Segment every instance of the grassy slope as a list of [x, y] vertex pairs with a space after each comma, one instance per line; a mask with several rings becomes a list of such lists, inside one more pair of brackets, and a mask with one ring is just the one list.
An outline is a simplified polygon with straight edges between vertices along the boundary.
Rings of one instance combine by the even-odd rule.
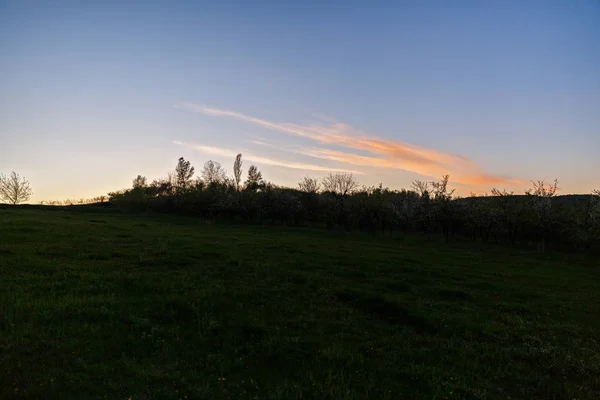
[[292, 398], [410, 398], [427, 399], [462, 398], [593, 399], [600, 393], [600, 293], [597, 261], [580, 255], [540, 254], [503, 247], [441, 242], [419, 238], [388, 238], [310, 230], [204, 224], [192, 219], [3, 208], [0, 215], [0, 397], [41, 399], [128, 398], [139, 399]]

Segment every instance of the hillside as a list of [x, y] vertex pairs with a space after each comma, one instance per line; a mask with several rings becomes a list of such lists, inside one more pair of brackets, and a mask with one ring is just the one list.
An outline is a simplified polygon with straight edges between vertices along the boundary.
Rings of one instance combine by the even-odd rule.
[[111, 212], [79, 212], [58, 208], [4, 207], [0, 209], [0, 393], [1, 399], [301, 399], [401, 399], [596, 399], [600, 391], [600, 319], [597, 260], [590, 256], [549, 252], [544, 254], [509, 247], [456, 242], [445, 244], [442, 239], [409, 235], [383, 236], [320, 230], [213, 224], [171, 215], [149, 216]]

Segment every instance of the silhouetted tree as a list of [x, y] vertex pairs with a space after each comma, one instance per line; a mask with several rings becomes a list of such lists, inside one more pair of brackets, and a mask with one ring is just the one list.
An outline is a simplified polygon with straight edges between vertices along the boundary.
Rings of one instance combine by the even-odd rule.
[[358, 181], [355, 179], [352, 173], [335, 173], [337, 174], [329, 173], [323, 180], [322, 184], [325, 191], [331, 192], [342, 195], [352, 194], [358, 187], [359, 185]]
[[552, 239], [552, 235], [555, 230], [556, 217], [552, 203], [551, 198], [554, 197], [558, 190], [558, 179], [548, 185], [542, 180], [536, 182], [532, 181], [533, 188], [526, 191], [529, 200], [529, 209], [530, 225], [528, 231], [533, 235], [533, 239], [538, 240], [539, 251], [545, 251], [549, 241]]
[[452, 196], [454, 192], [454, 189], [448, 189], [449, 175], [444, 175], [441, 180], [437, 182], [433, 181], [430, 185], [432, 189], [432, 194], [434, 202], [433, 213], [434, 213], [433, 217], [438, 223], [447, 241], [455, 229], [456, 225], [456, 209], [452, 200]]
[[492, 188], [491, 191], [492, 196], [500, 197], [505, 196], [513, 196], [514, 194], [514, 192], [513, 191], [509, 192], [505, 189], [501, 190], [494, 188]]
[[422, 196], [430, 191], [430, 182], [418, 180], [416, 180], [412, 182], [412, 189], [416, 192], [421, 196]]
[[177, 165], [175, 169], [176, 177], [176, 186], [179, 188], [187, 188], [191, 182], [193, 176], [195, 171], [194, 167], [191, 165], [190, 161], [186, 161], [183, 157], [180, 157], [178, 161]]
[[520, 216], [519, 214], [521, 205], [515, 201], [513, 191], [508, 191], [505, 189], [501, 190], [494, 188], [491, 190], [491, 194], [494, 198], [492, 203], [497, 207], [499, 216], [500, 224], [499, 230], [503, 230], [508, 236], [510, 242], [514, 244], [517, 241], [520, 227]]
[[208, 160], [204, 165], [201, 173], [202, 177], [206, 184], [217, 183], [222, 183], [226, 181], [226, 172], [222, 167], [220, 163], [212, 160]]
[[320, 184], [316, 178], [305, 177], [299, 182], [298, 186], [300, 191], [307, 193], [315, 193], [319, 192]]
[[247, 181], [246, 179], [245, 185], [246, 189], [254, 191], [264, 186], [264, 181], [261, 173], [255, 165], [251, 165], [248, 170]]
[[234, 174], [234, 178], [236, 190], [239, 191], [242, 174], [242, 154], [238, 154], [236, 157], [233, 168]]
[[29, 182], [25, 178], [21, 178], [17, 173], [13, 171], [8, 178], [3, 175], [0, 175], [0, 199], [14, 205], [28, 201], [33, 193]]
[[449, 175], [444, 175], [439, 182], [434, 182], [436, 181], [431, 182], [432, 192], [434, 199], [440, 200], [444, 200], [446, 201], [451, 199], [455, 189], [450, 190], [448, 189]]
[[133, 184], [132, 185], [134, 189], [139, 189], [143, 188], [147, 186], [147, 181], [146, 177], [139, 175], [133, 180]]
[[544, 198], [554, 197], [559, 190], [558, 185], [558, 179], [555, 179], [552, 184], [546, 184], [544, 180], [540, 180], [536, 182], [531, 180], [533, 188], [526, 191], [526, 194]]
[[[446, 174], [437, 182], [414, 181], [412, 190], [390, 190], [382, 185], [358, 189], [358, 183], [351, 174], [328, 174], [320, 188], [317, 179], [306, 177], [298, 183], [298, 189], [279, 187], [264, 181], [262, 175], [254, 165], [249, 168], [244, 190], [240, 192], [241, 180], [241, 154], [235, 159], [233, 178], [228, 178], [219, 163], [210, 160], [205, 164], [201, 174], [203, 179], [192, 180], [191, 165], [181, 158], [182, 167], [149, 184], [142, 175], [136, 178], [131, 189], [110, 193], [110, 203], [124, 210], [143, 210], [201, 216], [205, 218], [220, 218], [267, 223], [322, 225], [339, 228], [386, 232], [397, 230], [408, 233], [443, 234], [449, 239], [458, 235], [471, 240], [506, 240], [513, 243], [534, 244], [543, 249], [550, 245], [567, 246], [577, 249], [600, 247], [600, 191], [594, 191], [589, 200], [572, 202], [567, 199], [554, 199], [558, 190], [558, 181], [549, 186], [542, 181], [533, 182], [533, 188], [526, 192], [527, 196], [516, 196], [506, 190], [492, 189], [491, 196], [457, 198], [449, 187], [449, 178]], [[180, 190], [181, 183], [180, 176], [185, 176], [185, 190]], [[62, 204], [75, 204], [77, 200], [68, 200]]]

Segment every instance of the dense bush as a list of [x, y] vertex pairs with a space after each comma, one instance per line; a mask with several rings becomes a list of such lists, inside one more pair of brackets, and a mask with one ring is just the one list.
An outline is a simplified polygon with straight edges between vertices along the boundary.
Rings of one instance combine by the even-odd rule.
[[220, 165], [212, 161], [206, 163], [201, 173], [202, 179], [193, 179], [194, 169], [187, 160], [180, 159], [174, 173], [150, 183], [141, 175], [134, 179], [132, 188], [109, 194], [111, 203], [123, 210], [182, 214], [212, 219], [224, 219], [259, 223], [325, 227], [391, 233], [395, 232], [433, 234], [443, 234], [447, 240], [460, 238], [485, 242], [506, 242], [535, 246], [542, 252], [550, 246], [556, 248], [591, 249], [600, 247], [600, 193], [596, 192], [581, 201], [563, 201], [557, 196], [557, 181], [552, 186], [537, 181], [525, 195], [516, 195], [503, 191], [493, 190], [491, 196], [459, 198], [448, 187], [449, 177], [445, 176], [438, 182], [415, 182], [411, 190], [391, 190], [382, 186], [358, 188], [356, 180], [349, 174], [331, 175], [324, 180], [325, 191], [319, 191], [320, 184], [314, 179], [306, 178], [299, 183], [299, 189], [280, 187], [264, 181], [256, 166], [249, 167], [248, 179], [241, 185], [241, 154], [234, 165], [235, 179], [229, 179]]

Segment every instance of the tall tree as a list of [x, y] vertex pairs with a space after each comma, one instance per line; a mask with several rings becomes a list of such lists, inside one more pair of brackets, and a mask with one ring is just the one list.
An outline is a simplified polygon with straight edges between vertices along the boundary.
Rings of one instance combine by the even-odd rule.
[[312, 178], [307, 176], [302, 179], [298, 184], [299, 190], [303, 192], [310, 193], [315, 193], [319, 192], [320, 184], [316, 178]]
[[178, 188], [184, 188], [188, 187], [194, 174], [195, 170], [191, 165], [190, 161], [186, 161], [183, 157], [180, 157], [178, 161], [177, 165], [175, 169], [176, 175], [176, 184]]
[[0, 175], [0, 199], [14, 205], [28, 201], [33, 193], [29, 182], [25, 178], [21, 178], [14, 170], [8, 178], [3, 175]]
[[423, 196], [430, 191], [430, 182], [418, 180], [416, 180], [412, 182], [412, 187], [410, 188], [421, 196]]
[[143, 188], [147, 186], [147, 178], [143, 176], [139, 175], [133, 180], [132, 185], [134, 189], [138, 189]]
[[434, 181], [430, 183], [433, 190], [434, 198], [440, 200], [450, 200], [456, 189], [448, 190], [449, 175], [444, 175], [439, 182]]
[[205, 183], [209, 184], [214, 183], [221, 183], [226, 181], [226, 172], [222, 167], [220, 163], [212, 160], [208, 160], [204, 165], [201, 173], [202, 177]]
[[247, 179], [245, 183], [246, 188], [252, 190], [256, 190], [264, 185], [264, 181], [261, 173], [254, 164], [249, 167]]
[[234, 172], [234, 175], [236, 190], [239, 191], [242, 174], [242, 154], [238, 154], [236, 157], [233, 168]]
[[335, 173], [337, 174], [329, 173], [323, 180], [322, 184], [325, 191], [333, 192], [342, 195], [346, 195], [352, 193], [358, 188], [359, 184], [352, 173]]

